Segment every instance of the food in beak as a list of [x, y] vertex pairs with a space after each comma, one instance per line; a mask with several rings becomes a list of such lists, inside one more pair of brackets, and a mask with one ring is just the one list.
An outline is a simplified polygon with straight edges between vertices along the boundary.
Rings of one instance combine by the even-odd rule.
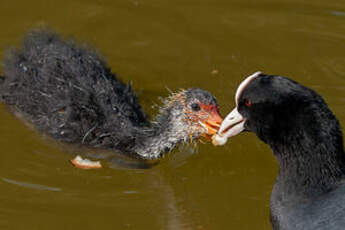
[[206, 130], [206, 134], [205, 132], [204, 137], [211, 136], [217, 133], [218, 129], [219, 129], [221, 124], [223, 120], [217, 111], [212, 111], [209, 117], [203, 122], [199, 122]]
[[212, 142], [215, 146], [220, 145], [224, 145], [227, 141], [227, 139], [238, 134], [244, 130], [244, 127], [245, 119], [238, 111], [236, 107], [230, 114], [228, 114], [221, 125], [219, 130], [217, 134], [212, 137]]
[[238, 111], [237, 107], [239, 103], [240, 98], [243, 93], [243, 92], [251, 81], [259, 76], [260, 76], [261, 72], [255, 72], [255, 73], [249, 76], [243, 81], [241, 83], [237, 89], [235, 96], [236, 108], [232, 110], [232, 112], [228, 114], [221, 125], [220, 129], [216, 135], [212, 136], [212, 143], [217, 146], [218, 145], [223, 145], [227, 142], [228, 138], [229, 138], [238, 134], [244, 130], [244, 125], [246, 120]]

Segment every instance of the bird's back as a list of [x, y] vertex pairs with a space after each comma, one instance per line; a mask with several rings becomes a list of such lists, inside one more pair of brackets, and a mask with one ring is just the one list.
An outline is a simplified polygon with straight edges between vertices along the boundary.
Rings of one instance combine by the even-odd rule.
[[110, 141], [120, 143], [124, 136], [131, 136], [131, 128], [140, 127], [146, 120], [141, 108], [132, 92], [131, 87], [124, 84], [115, 77], [102, 59], [94, 52], [84, 46], [77, 45], [73, 40], [63, 40], [53, 33], [41, 30], [31, 32], [24, 40], [22, 48], [18, 50], [11, 50], [5, 61], [5, 79], [1, 89], [2, 100], [7, 104], [12, 105], [39, 129], [60, 140], [71, 142], [81, 142], [92, 145], [103, 145], [101, 138], [105, 138], [115, 131], [119, 133]]

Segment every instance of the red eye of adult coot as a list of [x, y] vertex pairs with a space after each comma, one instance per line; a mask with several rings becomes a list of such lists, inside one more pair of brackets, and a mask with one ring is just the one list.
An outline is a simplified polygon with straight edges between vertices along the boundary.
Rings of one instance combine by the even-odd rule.
[[250, 107], [252, 104], [250, 100], [246, 99], [245, 101], [245, 105], [248, 107]]

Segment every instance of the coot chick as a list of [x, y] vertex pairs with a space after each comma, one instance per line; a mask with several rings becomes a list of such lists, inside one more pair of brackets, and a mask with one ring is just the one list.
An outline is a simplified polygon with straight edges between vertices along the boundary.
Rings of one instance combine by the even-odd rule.
[[214, 144], [224, 144], [227, 138], [238, 134], [242, 131], [250, 131], [255, 133], [259, 138], [270, 146], [279, 164], [279, 173], [271, 195], [271, 221], [274, 230], [339, 230], [345, 228], [345, 186], [344, 182], [345, 166], [345, 158], [342, 132], [339, 123], [320, 95], [308, 88], [288, 78], [277, 76], [265, 75], [258, 72], [249, 77], [241, 83], [237, 90], [235, 98], [236, 108], [225, 118], [217, 135], [213, 139]]
[[140, 159], [155, 159], [172, 150], [178, 143], [191, 141], [204, 135], [208, 136], [215, 134], [222, 120], [218, 112], [218, 106], [215, 97], [208, 92], [198, 88], [192, 88], [174, 93], [164, 101], [164, 105], [160, 108], [158, 116], [153, 122], [149, 122], [132, 90], [130, 85], [125, 85], [115, 76], [102, 58], [95, 52], [84, 46], [76, 44], [74, 40], [64, 40], [54, 33], [43, 30], [32, 31], [25, 39], [21, 49], [12, 51], [5, 59], [4, 68], [4, 81], [0, 91], [3, 102], [13, 107], [40, 130], [58, 140], [70, 143], [80, 143], [86, 146], [111, 149]]

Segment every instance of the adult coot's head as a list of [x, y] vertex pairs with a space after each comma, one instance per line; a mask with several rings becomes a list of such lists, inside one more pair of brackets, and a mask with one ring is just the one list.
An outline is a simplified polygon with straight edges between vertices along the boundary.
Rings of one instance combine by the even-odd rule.
[[229, 137], [236, 135], [243, 131], [252, 131], [263, 141], [269, 144], [279, 164], [279, 175], [275, 183], [271, 197], [271, 220], [274, 230], [288, 230], [343, 229], [345, 221], [345, 156], [343, 146], [342, 134], [339, 123], [322, 98], [312, 90], [284, 77], [265, 75], [257, 72], [243, 81], [238, 88], [235, 96], [236, 108], [226, 117], [213, 141], [215, 145], [225, 144]]
[[290, 79], [279, 76], [265, 75], [257, 72], [244, 80], [238, 88], [235, 97], [236, 107], [225, 119], [219, 131], [219, 135], [214, 138], [214, 144], [224, 144], [229, 137], [236, 135], [242, 131], [249, 131], [253, 132], [263, 141], [271, 145], [280, 144], [291, 144], [291, 140], [301, 137], [310, 138], [310, 141], [323, 141], [328, 138], [334, 138], [338, 139], [339, 144], [342, 145], [341, 133], [338, 122], [321, 97], [312, 90]]

